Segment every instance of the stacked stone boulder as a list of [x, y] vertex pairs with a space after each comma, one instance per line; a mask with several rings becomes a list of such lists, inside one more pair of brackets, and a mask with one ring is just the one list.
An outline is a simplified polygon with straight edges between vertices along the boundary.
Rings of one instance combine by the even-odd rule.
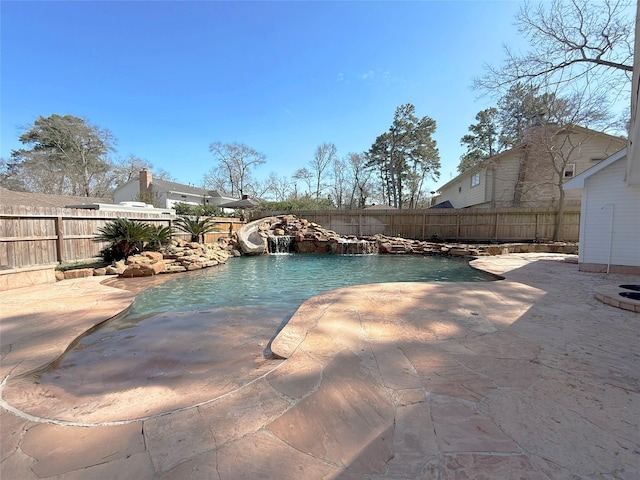
[[157, 252], [146, 251], [136, 255], [129, 256], [126, 261], [126, 268], [120, 275], [124, 278], [153, 276], [164, 271], [166, 267], [162, 253]]
[[292, 236], [295, 241], [295, 252], [300, 253], [353, 253], [345, 251], [345, 245], [362, 242], [367, 244], [359, 253], [402, 254], [440, 255], [465, 257], [470, 256], [474, 257], [512, 253], [553, 253], [576, 254], [578, 247], [576, 243], [557, 242], [553, 243], [525, 243], [494, 245], [481, 245], [433, 242], [381, 235], [369, 236], [342, 236], [331, 230], [326, 229], [316, 223], [291, 215], [281, 215], [276, 217], [269, 217], [260, 227], [260, 235], [265, 239], [269, 236]]
[[128, 257], [126, 269], [119, 275], [123, 277], [137, 277], [168, 273], [176, 273], [197, 270], [218, 265], [225, 262], [234, 252], [227, 241], [223, 240], [213, 244], [201, 244], [196, 242], [174, 241], [160, 252], [146, 252]]
[[[295, 244], [295, 249], [296, 253], [311, 254], [342, 253], [342, 245], [348, 242], [356, 242], [364, 239], [359, 239], [353, 236], [341, 236], [334, 231], [323, 228], [321, 225], [293, 215], [281, 215], [276, 217], [271, 217], [261, 224], [259, 228], [260, 235], [265, 239], [269, 236], [281, 237], [282, 236], [288, 236], [293, 237]], [[368, 247], [365, 253], [377, 253], [376, 247]]]
[[226, 262], [230, 255], [228, 248], [229, 244], [225, 241], [209, 244], [202, 244], [194, 242], [173, 241], [171, 245], [165, 249], [164, 256], [165, 268], [162, 273], [172, 273], [196, 270], [213, 266]]

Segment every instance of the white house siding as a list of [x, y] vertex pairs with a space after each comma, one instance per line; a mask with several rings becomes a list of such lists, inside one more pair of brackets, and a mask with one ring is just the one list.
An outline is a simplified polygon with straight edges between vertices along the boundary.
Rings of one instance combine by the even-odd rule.
[[[611, 265], [611, 272], [619, 271], [625, 272], [630, 270], [619, 266], [640, 267], [640, 189], [625, 186], [626, 157], [625, 157], [589, 177], [585, 181], [585, 185], [581, 216], [580, 246], [579, 259], [581, 270], [594, 271], [606, 271], [607, 265]], [[611, 225], [613, 212], [613, 232]]]
[[201, 205], [203, 202], [203, 196], [193, 195], [186, 193], [182, 194], [178, 192], [162, 192], [161, 196], [162, 200], [167, 204], [167, 208], [174, 208], [175, 204], [180, 203], [185, 203], [191, 205]]
[[114, 203], [126, 202], [131, 201], [137, 201], [139, 193], [139, 183], [137, 179], [128, 182], [121, 186], [116, 189], [113, 194], [114, 198]]

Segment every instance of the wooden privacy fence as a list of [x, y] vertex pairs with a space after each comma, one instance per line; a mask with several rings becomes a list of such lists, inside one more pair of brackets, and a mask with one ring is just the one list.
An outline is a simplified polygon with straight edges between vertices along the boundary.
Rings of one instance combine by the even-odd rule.
[[[47, 265], [80, 261], [98, 257], [100, 250], [106, 247], [105, 243], [92, 241], [99, 229], [108, 222], [120, 217], [137, 220], [156, 225], [172, 226], [177, 217], [173, 215], [150, 213], [129, 213], [94, 210], [58, 208], [50, 207], [0, 206], [0, 270], [16, 269], [36, 265]], [[237, 218], [214, 218], [219, 226], [216, 233], [206, 234], [205, 242], [213, 242], [222, 237], [228, 237], [232, 231], [237, 231], [243, 223]], [[174, 238], [190, 239], [189, 234], [176, 231]]]
[[[309, 211], [289, 212], [319, 224], [342, 235], [369, 236], [379, 234], [424, 240], [435, 238], [447, 241], [468, 242], [526, 242], [552, 240], [558, 211], [552, 209], [511, 208], [497, 209], [477, 209], [372, 210], [332, 211]], [[578, 241], [579, 234], [580, 212], [575, 210], [564, 212], [563, 223], [558, 239], [571, 242]], [[284, 212], [268, 212], [264, 216], [281, 214]]]

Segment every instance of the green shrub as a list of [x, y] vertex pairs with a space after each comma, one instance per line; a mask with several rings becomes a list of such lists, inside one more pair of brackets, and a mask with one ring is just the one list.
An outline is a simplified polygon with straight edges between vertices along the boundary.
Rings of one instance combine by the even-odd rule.
[[182, 202], [176, 203], [173, 207], [175, 210], [177, 215], [184, 216], [205, 216], [212, 217], [210, 216], [222, 217], [226, 216], [222, 209], [214, 205], [206, 204], [193, 205]]
[[143, 222], [122, 218], [118, 218], [113, 221], [98, 229], [98, 234], [93, 240], [97, 242], [106, 242], [109, 244], [100, 253], [106, 262], [111, 262], [121, 260], [126, 258], [132, 254], [140, 252], [148, 245], [152, 248], [156, 248], [169, 242], [171, 238], [171, 232], [170, 227], [152, 226]]
[[305, 195], [300, 197], [278, 202], [262, 202], [260, 206], [260, 210], [271, 211], [284, 211], [289, 212], [319, 210], [330, 210], [335, 209], [335, 206], [331, 200], [323, 198], [317, 200], [307, 195]]
[[202, 218], [198, 216], [191, 218], [187, 216], [181, 216], [175, 223], [177, 228], [191, 235], [191, 242], [200, 242], [203, 238], [205, 234], [216, 230], [216, 225], [213, 219], [209, 218]]
[[171, 227], [167, 226], [157, 225], [151, 225], [150, 228], [148, 243], [145, 245], [145, 249], [155, 251], [159, 250], [160, 248], [169, 244], [172, 238], [172, 231]]

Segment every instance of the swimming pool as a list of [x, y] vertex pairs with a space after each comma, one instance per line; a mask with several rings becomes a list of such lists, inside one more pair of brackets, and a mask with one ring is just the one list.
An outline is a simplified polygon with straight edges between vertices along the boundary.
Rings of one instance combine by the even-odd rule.
[[497, 279], [493, 275], [471, 268], [466, 259], [437, 256], [343, 255], [265, 255], [261, 256], [248, 256], [232, 259], [224, 265], [190, 274], [182, 275], [151, 288], [138, 295], [129, 313], [129, 318], [135, 318], [153, 313], [239, 306], [286, 309], [292, 313], [307, 299], [324, 292], [353, 285], [393, 282], [466, 281], [491, 281]]

